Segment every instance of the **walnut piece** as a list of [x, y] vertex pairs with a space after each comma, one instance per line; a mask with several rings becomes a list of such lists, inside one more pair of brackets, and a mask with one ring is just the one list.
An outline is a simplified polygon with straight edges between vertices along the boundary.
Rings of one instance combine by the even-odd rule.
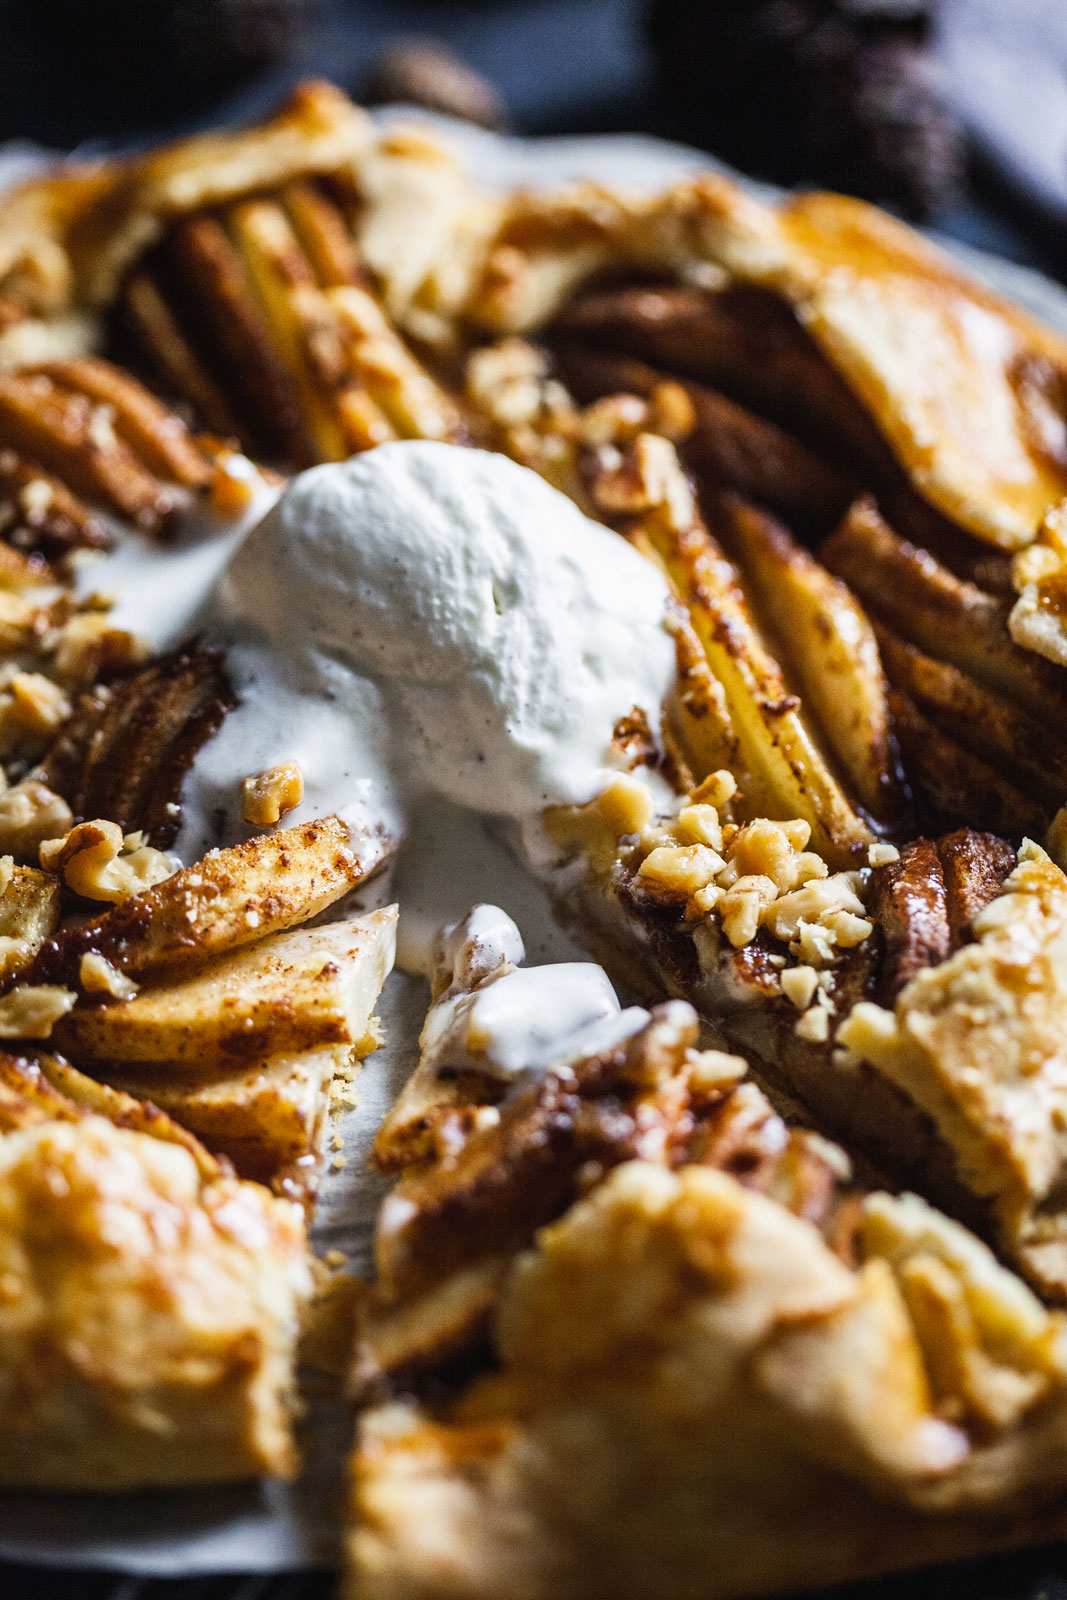
[[89, 951], [82, 956], [79, 971], [80, 986], [89, 994], [105, 994], [116, 999], [129, 999], [139, 992], [139, 983], [121, 972], [99, 952]]
[[17, 1039], [45, 1039], [49, 1037], [56, 1022], [72, 1009], [77, 999], [76, 994], [64, 988], [50, 985], [20, 985], [0, 999], [0, 1038]]
[[68, 887], [84, 898], [117, 903], [171, 877], [176, 869], [174, 861], [164, 853], [144, 844], [141, 833], [124, 835], [116, 823], [102, 819], [77, 824], [63, 837], [44, 840], [40, 847], [41, 865], [47, 870], [61, 874]]
[[275, 826], [284, 815], [296, 808], [303, 798], [304, 786], [302, 771], [295, 762], [289, 761], [247, 777], [242, 784], [242, 815], [246, 822], [255, 827]]
[[36, 858], [42, 842], [65, 833], [73, 824], [73, 815], [65, 800], [43, 783], [32, 779], [27, 779], [0, 793], [0, 850], [21, 859]]

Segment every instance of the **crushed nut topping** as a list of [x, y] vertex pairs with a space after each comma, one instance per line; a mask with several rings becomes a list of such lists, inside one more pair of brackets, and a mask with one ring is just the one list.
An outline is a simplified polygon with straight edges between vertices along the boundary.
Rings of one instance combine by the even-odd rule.
[[811, 1004], [815, 993], [818, 975], [815, 967], [800, 965], [783, 971], [780, 979], [782, 990], [798, 1011], [805, 1012]]
[[795, 1025], [796, 1034], [810, 1042], [823, 1043], [827, 1041], [829, 1036], [830, 1012], [816, 1003], [804, 1012]]
[[210, 501], [213, 512], [222, 519], [232, 519], [241, 515], [252, 503], [257, 485], [262, 479], [259, 470], [249, 458], [237, 452], [224, 451], [216, 458], [210, 489]]
[[64, 988], [50, 985], [20, 985], [0, 998], [0, 1038], [15, 1039], [45, 1039], [49, 1037], [55, 1024], [72, 1009], [77, 999], [76, 993]]
[[[831, 874], [820, 855], [807, 849], [811, 827], [802, 819], [781, 821], [759, 818], [743, 825], [723, 821], [712, 796], [727, 805], [737, 788], [728, 774], [716, 773], [704, 781], [682, 805], [675, 816], [655, 816], [651, 791], [635, 775], [628, 776], [622, 789], [617, 779], [597, 800], [602, 820], [615, 828], [619, 837], [635, 832], [642, 857], [635, 876], [638, 887], [660, 904], [684, 904], [686, 917], [695, 924], [716, 916], [729, 943], [737, 950], [752, 942], [762, 926], [808, 969], [824, 968], [832, 964], [838, 952], [856, 947], [874, 928], [861, 897], [862, 875], [856, 871]], [[802, 995], [809, 979], [789, 980]], [[803, 1011], [811, 994], [797, 1006]]]
[[68, 887], [84, 898], [117, 903], [172, 876], [176, 869], [174, 860], [163, 852], [145, 845], [141, 833], [124, 835], [116, 823], [102, 819], [77, 824], [64, 837], [47, 839], [40, 846], [40, 864], [47, 870], [61, 874]]
[[638, 875], [644, 888], [654, 897], [669, 900], [686, 900], [709, 884], [724, 864], [721, 856], [706, 845], [694, 844], [686, 846], [660, 846], [651, 850], [641, 864]]
[[109, 676], [141, 664], [149, 658], [150, 648], [146, 640], [113, 624], [103, 611], [95, 609], [83, 612], [70, 619], [59, 632], [51, 668], [58, 682], [69, 689], [87, 687], [103, 676]]
[[38, 753], [72, 713], [71, 703], [61, 688], [48, 677], [36, 672], [14, 671], [0, 695], [0, 753], [6, 755]]
[[675, 529], [688, 528], [694, 520], [695, 506], [692, 490], [672, 442], [658, 434], [642, 433], [614, 460], [601, 459], [602, 465], [593, 485], [593, 498], [598, 508], [608, 513], [630, 514], [660, 508], [666, 512], [670, 526]]
[[283, 816], [297, 807], [303, 798], [304, 786], [302, 771], [294, 761], [288, 761], [245, 778], [242, 787], [242, 816], [248, 824], [258, 827], [275, 826]]
[[66, 832], [72, 826], [73, 816], [67, 802], [43, 783], [29, 778], [0, 793], [0, 850], [19, 859], [36, 859], [42, 842]]
[[631, 834], [639, 834], [651, 820], [655, 809], [653, 795], [648, 785], [630, 774], [620, 774], [603, 789], [598, 798], [598, 807], [605, 821], [622, 837]]
[[79, 980], [82, 988], [89, 994], [105, 994], [117, 999], [127, 999], [138, 993], [140, 987], [136, 981], [119, 971], [101, 953], [90, 951], [82, 956], [79, 969]]

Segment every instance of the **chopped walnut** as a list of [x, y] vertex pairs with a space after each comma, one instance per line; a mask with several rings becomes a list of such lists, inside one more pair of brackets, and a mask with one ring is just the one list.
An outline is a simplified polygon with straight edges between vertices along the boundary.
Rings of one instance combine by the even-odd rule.
[[688, 846], [666, 845], [653, 849], [641, 864], [638, 874], [642, 887], [653, 897], [667, 899], [687, 899], [708, 885], [723, 864], [722, 857], [706, 845], [694, 844]]
[[56, 1022], [72, 1009], [77, 999], [76, 993], [64, 988], [48, 985], [20, 985], [0, 998], [0, 1038], [13, 1039], [45, 1039], [49, 1037]]
[[111, 404], [99, 404], [92, 407], [90, 414], [87, 435], [90, 443], [97, 449], [105, 452], [116, 449], [117, 441], [114, 427], [115, 409]]
[[600, 447], [610, 444], [618, 445], [629, 441], [648, 425], [649, 409], [647, 403], [637, 395], [622, 393], [603, 397], [589, 405], [582, 413], [579, 426], [582, 443], [592, 447]]
[[[754, 940], [762, 925], [808, 967], [831, 965], [837, 951], [854, 947], [868, 937], [873, 927], [858, 892], [863, 880], [858, 872], [830, 874], [824, 859], [807, 849], [811, 826], [802, 819], [781, 821], [759, 818], [743, 825], [722, 821], [712, 795], [729, 802], [735, 787], [729, 775], [718, 773], [698, 787], [674, 817], [659, 815], [644, 822], [637, 837], [642, 859], [636, 873], [636, 886], [661, 904], [684, 903], [686, 917], [697, 924], [716, 914], [728, 942], [738, 949]], [[651, 792], [640, 785], [640, 805], [631, 804], [628, 821], [650, 816]], [[714, 940], [699, 939], [698, 946], [713, 953]], [[796, 1004], [803, 1010], [811, 994]]]
[[116, 627], [99, 609], [80, 613], [67, 622], [60, 632], [51, 668], [60, 684], [74, 688], [87, 687], [101, 677], [122, 671], [144, 662], [151, 653], [148, 642], [125, 629]]
[[896, 846], [883, 842], [876, 842], [869, 845], [867, 858], [869, 867], [875, 868], [894, 863], [900, 859], [900, 853]]
[[303, 775], [298, 765], [290, 761], [262, 771], [245, 779], [242, 786], [242, 814], [245, 822], [258, 827], [275, 826], [283, 816], [300, 804], [304, 791]]
[[124, 836], [117, 824], [103, 819], [77, 824], [65, 837], [45, 840], [40, 847], [40, 862], [46, 870], [61, 873], [68, 887], [84, 898], [117, 903], [172, 876], [177, 866], [165, 853], [144, 845], [141, 833]]
[[47, 741], [70, 716], [72, 709], [69, 699], [55, 682], [39, 673], [17, 671], [12, 674], [0, 701], [0, 749], [7, 753], [26, 748], [42, 748]]
[[683, 385], [672, 380], [665, 380], [656, 384], [651, 395], [649, 427], [655, 433], [660, 434], [674, 442], [681, 441], [692, 432], [696, 424], [696, 412], [689, 394]]
[[617, 833], [618, 837], [640, 833], [650, 821], [654, 813], [654, 799], [649, 785], [628, 774], [621, 774], [606, 785], [598, 797], [598, 807], [605, 820]]
[[630, 514], [660, 508], [665, 511], [673, 528], [683, 529], [693, 524], [694, 510], [692, 491], [673, 444], [657, 434], [641, 433], [619, 458], [617, 465], [607, 465], [598, 475], [593, 485], [593, 496], [598, 507], [606, 513]]
[[466, 385], [468, 394], [478, 407], [503, 426], [512, 427], [542, 423], [549, 420], [571, 432], [575, 422], [575, 407], [564, 387], [550, 378], [548, 360], [544, 351], [519, 338], [509, 338], [473, 352], [467, 364]]
[[721, 811], [737, 793], [737, 781], [728, 769], [720, 769], [710, 774], [699, 784], [689, 797], [690, 804], [706, 802]]
[[79, 979], [82, 989], [89, 994], [105, 994], [117, 999], [128, 999], [140, 991], [136, 981], [119, 971], [100, 952], [87, 952], [80, 958]]
[[795, 1026], [797, 1036], [814, 1043], [825, 1043], [829, 1037], [829, 1013], [825, 1008], [816, 1004], [808, 1008], [798, 1020]]
[[679, 813], [674, 826], [677, 835], [685, 844], [704, 844], [716, 851], [721, 851], [723, 844], [722, 828], [717, 808], [707, 803], [685, 805]]
[[771, 879], [778, 894], [787, 893], [796, 886], [798, 853], [808, 841], [810, 830], [806, 823], [786, 824], [759, 819], [747, 825], [737, 834], [728, 849], [727, 858], [737, 877], [754, 874]]
[[825, 915], [821, 925], [830, 933], [833, 942], [839, 949], [850, 949], [864, 941], [872, 932], [873, 922], [846, 909]]
[[859, 882], [858, 875], [853, 873], [839, 873], [820, 879], [816, 879], [780, 897], [775, 903], [766, 920], [773, 935], [784, 943], [798, 939], [802, 922], [826, 927], [828, 918], [841, 910], [862, 918], [865, 908], [858, 894]]
[[802, 962], [821, 968], [833, 962], [835, 955], [834, 942], [830, 932], [818, 923], [801, 920], [798, 926], [796, 939], [790, 943], [790, 950], [798, 956]]
[[73, 815], [65, 800], [38, 780], [26, 779], [0, 794], [0, 849], [20, 859], [35, 859], [43, 841], [66, 832], [72, 825]]
[[764, 910], [775, 901], [777, 886], [769, 876], [751, 874], [740, 877], [723, 895], [718, 907], [726, 937], [735, 948], [740, 948], [751, 942], [756, 936]]
[[255, 464], [245, 456], [236, 452], [222, 452], [216, 461], [210, 488], [210, 502], [212, 511], [221, 518], [228, 520], [237, 518], [251, 505], [257, 485], [263, 481]]
[[30, 526], [34, 526], [42, 520], [52, 504], [55, 493], [53, 485], [43, 478], [35, 478], [26, 482], [18, 492], [18, 500]]
[[800, 965], [783, 970], [780, 979], [782, 990], [798, 1011], [805, 1012], [811, 1003], [815, 993], [818, 975], [815, 968], [807, 965]]
[[715, 1049], [709, 1049], [697, 1053], [690, 1064], [689, 1081], [694, 1092], [703, 1095], [727, 1090], [744, 1078], [748, 1070], [747, 1063], [744, 1058]]

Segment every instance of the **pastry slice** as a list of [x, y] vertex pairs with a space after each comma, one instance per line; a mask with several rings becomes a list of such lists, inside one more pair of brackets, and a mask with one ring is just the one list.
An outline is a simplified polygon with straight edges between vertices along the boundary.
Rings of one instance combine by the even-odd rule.
[[0, 1057], [0, 1251], [5, 1289], [0, 1305], [0, 1480], [11, 1486], [100, 1491], [291, 1476], [295, 1470], [293, 1363], [300, 1313], [311, 1292], [309, 1260], [300, 1208], [234, 1176], [157, 1110], [110, 1091], [48, 1056], [34, 1060]]
[[381, 1039], [373, 1011], [394, 959], [396, 908], [354, 919], [301, 927], [352, 888], [378, 858], [372, 849], [361, 856], [336, 818], [213, 852], [191, 868], [175, 872], [173, 861], [108, 821], [81, 823], [40, 851], [52, 873], [37, 873], [54, 897], [115, 902], [99, 916], [55, 927], [57, 911], [14, 949], [7, 994], [0, 999], [0, 1026], [9, 1038], [48, 1039], [83, 1070], [136, 1100], [149, 1100], [232, 1160], [239, 1173], [310, 1202], [321, 1175], [331, 1091]]
[[323, 1165], [331, 1092], [335, 1079], [348, 1077], [381, 1041], [374, 1010], [394, 959], [396, 907], [355, 919], [275, 934], [220, 958], [190, 976], [145, 987], [120, 1004], [79, 1004], [53, 1029], [52, 1040], [79, 1064], [122, 1091], [151, 1101], [202, 1138], [211, 1149], [229, 1157], [240, 1174], [269, 1184], [283, 1194], [313, 1196]]
[[594, 1595], [728, 1597], [844, 1581], [1055, 1534], [1060, 1528], [1067, 1398], [1064, 1325], [972, 1235], [914, 1196], [895, 1197], [854, 1182], [842, 1151], [781, 1121], [734, 1057], [696, 1049], [697, 1016], [685, 1003], [617, 1013], [502, 1083], [513, 947], [488, 948], [470, 925], [451, 936], [451, 982], [437, 993], [417, 1074], [379, 1140], [379, 1158], [397, 1159], [402, 1174], [377, 1223], [378, 1282], [364, 1326], [354, 1379], [369, 1404], [359, 1420], [345, 1594], [356, 1596]]
[[[919, 235], [875, 208], [841, 196], [811, 193], [768, 206], [723, 177], [707, 174], [648, 200], [578, 185], [557, 195], [515, 195], [504, 208], [463, 309], [475, 324], [494, 333], [539, 331], [596, 275], [656, 276], [668, 290], [667, 301], [637, 310], [647, 321], [634, 354], [678, 353], [689, 375], [729, 382], [735, 373], [780, 411], [809, 417], [824, 435], [839, 431], [848, 454], [877, 468], [887, 447], [922, 503], [978, 540], [1008, 552], [1030, 544], [1046, 511], [1062, 499], [1067, 480], [1062, 398], [1067, 346], [1062, 337], [963, 273]], [[803, 346], [776, 314], [731, 301], [693, 338], [683, 328], [693, 303], [672, 301], [669, 291], [680, 285], [718, 291], [739, 285], [766, 291], [790, 309], [832, 372], [829, 383], [819, 378]], [[869, 420], [849, 421], [844, 396], [850, 395]], [[609, 316], [589, 316], [585, 331], [604, 330]], [[661, 313], [674, 327], [648, 329]], [[752, 317], [769, 325], [753, 337]]]
[[718, 779], [718, 804], [709, 803], [711, 783], [691, 794], [674, 817], [656, 816], [649, 791], [630, 777], [620, 778], [582, 813], [560, 812], [549, 825], [560, 843], [558, 903], [599, 955], [631, 985], [653, 974], [659, 986], [691, 1000], [753, 1058], [757, 1075], [820, 1128], [862, 1151], [889, 1180], [916, 1185], [987, 1234], [1000, 1250], [1055, 1299], [1067, 1293], [1063, 1243], [1059, 979], [1067, 878], [1039, 846], [1027, 841], [1017, 853], [1001, 839], [964, 830], [940, 840], [871, 848], [872, 867], [834, 873], [806, 847], [806, 824], [729, 820], [731, 785]]

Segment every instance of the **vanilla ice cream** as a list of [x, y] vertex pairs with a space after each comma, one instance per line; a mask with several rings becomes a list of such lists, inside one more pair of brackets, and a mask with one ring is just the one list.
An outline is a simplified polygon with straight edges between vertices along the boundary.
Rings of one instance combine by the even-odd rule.
[[305, 776], [305, 802], [286, 821], [337, 811], [359, 824], [402, 834], [406, 812], [419, 796], [433, 795], [476, 812], [526, 820], [551, 803], [586, 801], [600, 788], [616, 720], [639, 705], [655, 725], [674, 676], [674, 646], [664, 624], [669, 592], [661, 574], [616, 535], [594, 523], [537, 475], [497, 454], [428, 442], [387, 444], [345, 463], [318, 467], [300, 475], [240, 546], [218, 579], [197, 626], [226, 645], [240, 705], [200, 754], [186, 784], [180, 853], [190, 858], [221, 839], [241, 836], [240, 783], [245, 776], [283, 760], [296, 760]]

